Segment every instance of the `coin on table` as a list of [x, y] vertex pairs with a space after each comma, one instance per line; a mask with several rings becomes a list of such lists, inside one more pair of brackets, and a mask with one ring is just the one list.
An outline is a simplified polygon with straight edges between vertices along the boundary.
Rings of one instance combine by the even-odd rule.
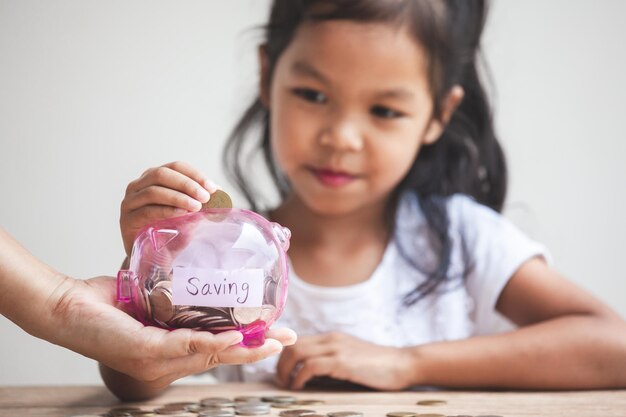
[[298, 400], [293, 404], [300, 405], [321, 405], [325, 404], [325, 401], [316, 399], [301, 399], [303, 400]]
[[73, 415], [69, 417], [101, 417], [101, 415], [99, 414], [80, 414], [78, 415]]
[[293, 417], [308, 416], [314, 414], [316, 414], [316, 411], [312, 410], [302, 409], [293, 409], [289, 410], [280, 411], [279, 416], [284, 417]]
[[210, 406], [227, 407], [231, 407], [235, 405], [235, 404], [230, 398], [222, 397], [209, 397], [200, 400], [200, 404], [203, 406]]
[[182, 410], [174, 408], [169, 408], [165, 406], [155, 409], [154, 412], [160, 415], [176, 415], [181, 413], [185, 413]]
[[338, 412], [331, 412], [327, 413], [328, 417], [363, 417], [363, 413], [362, 412], [354, 411], [342, 411]]
[[233, 417], [235, 416], [235, 412], [231, 410], [222, 410], [217, 409], [213, 410], [209, 410], [201, 411], [196, 415], [199, 417]]
[[417, 405], [432, 406], [442, 405], [446, 405], [448, 401], [436, 399], [428, 399], [426, 400], [421, 400], [417, 402]]
[[443, 414], [427, 413], [425, 414], [419, 413], [418, 416], [421, 417], [447, 417]]
[[266, 396], [262, 397], [262, 401], [273, 403], [279, 403], [283, 404], [290, 403], [295, 403], [297, 399], [297, 398], [293, 396], [282, 395], [278, 395], [276, 396]]
[[419, 415], [418, 414], [414, 412], [402, 411], [392, 411], [394, 412], [389, 412], [385, 415], [388, 417], [416, 417]]
[[235, 411], [236, 415], [245, 415], [249, 416], [256, 415], [266, 415], [270, 414], [270, 408], [269, 404], [259, 404], [249, 405], [243, 402], [241, 406], [236, 406]]
[[232, 201], [229, 195], [225, 192], [221, 190], [217, 190], [216, 192], [210, 195], [209, 201], [203, 204], [202, 207], [203, 209], [226, 208], [232, 208]]
[[237, 403], [244, 402], [242, 403], [251, 402], [261, 402], [262, 400], [263, 399], [259, 396], [250, 396], [244, 395], [242, 396], [238, 396], [234, 398], [234, 401]]

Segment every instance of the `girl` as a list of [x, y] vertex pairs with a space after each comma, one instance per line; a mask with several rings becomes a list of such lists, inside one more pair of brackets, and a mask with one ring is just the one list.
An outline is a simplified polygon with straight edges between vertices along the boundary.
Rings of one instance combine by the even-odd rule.
[[[329, 377], [383, 390], [396, 390], [418, 385], [544, 389], [576, 389], [626, 386], [626, 326], [617, 314], [547, 266], [545, 248], [524, 236], [498, 213], [503, 207], [506, 188], [505, 161], [493, 129], [489, 105], [477, 71], [480, 39], [486, 15], [484, 1], [453, 0], [274, 0], [260, 55], [260, 87], [258, 97], [243, 115], [226, 148], [225, 158], [252, 207], [292, 230], [290, 257], [292, 263], [288, 302], [279, 324], [294, 328], [301, 339], [282, 353], [277, 363], [248, 365], [239, 370], [244, 380], [261, 379], [274, 372], [281, 385], [299, 390], [316, 377]], [[203, 174], [181, 162], [149, 170], [129, 186], [121, 210], [121, 226], [127, 252], [137, 231], [151, 220], [199, 209], [214, 187]], [[262, 132], [259, 145], [282, 198], [277, 208], [265, 210], [244, 171], [246, 142], [254, 132]], [[517, 327], [501, 333], [503, 318]]]

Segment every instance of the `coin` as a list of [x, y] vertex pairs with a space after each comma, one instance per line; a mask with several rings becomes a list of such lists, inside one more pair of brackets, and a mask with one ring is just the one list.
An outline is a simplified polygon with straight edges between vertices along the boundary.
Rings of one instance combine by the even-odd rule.
[[234, 400], [236, 403], [243, 402], [243, 403], [250, 402], [260, 402], [262, 401], [262, 397], [258, 396], [238, 396], [234, 398]]
[[231, 407], [235, 405], [235, 404], [231, 399], [224, 397], [209, 397], [200, 400], [200, 404], [204, 406], [212, 406], [227, 407]]
[[210, 410], [202, 411], [198, 413], [198, 417], [233, 417], [235, 416], [235, 412], [231, 410], [222, 410], [217, 409], [213, 410]]
[[313, 399], [306, 399], [302, 400], [299, 400], [295, 401], [295, 404], [298, 405], [320, 405], [325, 404], [325, 401], [321, 400]]
[[251, 323], [255, 321], [261, 317], [262, 311], [262, 307], [233, 307], [233, 316], [239, 323], [243, 325]]
[[162, 407], [155, 409], [154, 412], [161, 415], [175, 415], [181, 413], [181, 410], [177, 409], [174, 409], [166, 407]]
[[448, 403], [444, 400], [430, 399], [426, 399], [428, 400], [421, 400], [417, 402], [417, 405], [431, 406], [440, 405], [444, 405]]
[[262, 400], [266, 402], [277, 403], [285, 404], [286, 403], [295, 403], [297, 399], [296, 397], [284, 395], [281, 395], [277, 396], [266, 396], [262, 397]]
[[232, 201], [229, 195], [225, 192], [221, 190], [217, 190], [215, 193], [211, 194], [208, 202], [203, 204], [202, 207], [203, 209], [226, 208], [232, 208]]
[[418, 415], [417, 413], [405, 411], [397, 411], [393, 412], [389, 412], [385, 415], [388, 417], [417, 417]]
[[170, 291], [166, 289], [164, 285], [160, 285], [167, 281], [163, 281], [158, 283], [150, 294], [150, 300], [152, 308], [152, 317], [157, 320], [163, 323], [167, 323], [173, 317], [175, 312], [172, 301], [172, 296]]
[[247, 403], [241, 403], [235, 407], [235, 413], [238, 415], [263, 415], [270, 414], [270, 405], [266, 403], [253, 403], [255, 404]]
[[430, 413], [423, 414], [421, 413], [417, 415], [420, 417], [447, 417], [443, 414], [436, 414]]
[[340, 412], [331, 412], [327, 413], [328, 417], [363, 417], [363, 413], [355, 411], [342, 411]]
[[313, 410], [301, 409], [294, 409], [290, 410], [285, 410], [280, 412], [278, 416], [287, 417], [295, 417], [306, 416], [317, 413]]

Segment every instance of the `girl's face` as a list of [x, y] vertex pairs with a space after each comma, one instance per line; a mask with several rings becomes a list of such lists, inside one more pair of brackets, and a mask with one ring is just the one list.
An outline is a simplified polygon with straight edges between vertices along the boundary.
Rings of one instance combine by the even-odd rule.
[[292, 185], [295, 195], [314, 211], [323, 214], [342, 214], [384, 202], [407, 173], [422, 145], [434, 142], [441, 133], [441, 124], [432, 118], [433, 106], [428, 81], [426, 55], [406, 30], [384, 24], [341, 21], [318, 22], [300, 25], [293, 39], [278, 60], [272, 79], [268, 81], [267, 66], [263, 53], [261, 58], [262, 78], [261, 97], [270, 110], [271, 140], [276, 161]]

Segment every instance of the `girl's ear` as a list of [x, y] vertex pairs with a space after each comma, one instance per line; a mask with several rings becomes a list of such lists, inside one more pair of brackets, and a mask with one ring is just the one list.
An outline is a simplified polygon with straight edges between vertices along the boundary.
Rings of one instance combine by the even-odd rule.
[[270, 85], [269, 63], [268, 59], [266, 45], [262, 44], [258, 47], [259, 67], [259, 83], [260, 81], [259, 90], [259, 97], [262, 104], [268, 109], [270, 101], [269, 98]]
[[424, 138], [423, 144], [431, 144], [437, 141], [443, 132], [447, 124], [464, 97], [464, 89], [459, 85], [454, 85], [444, 100], [442, 107], [441, 118], [433, 118], [427, 128]]

